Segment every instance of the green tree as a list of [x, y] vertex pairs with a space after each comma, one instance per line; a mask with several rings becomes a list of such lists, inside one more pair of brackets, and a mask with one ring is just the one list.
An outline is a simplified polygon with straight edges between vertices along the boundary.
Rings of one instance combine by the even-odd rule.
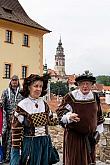
[[96, 82], [102, 84], [107, 85], [105, 86], [110, 86], [110, 76], [101, 75], [96, 77]]
[[51, 82], [50, 87], [50, 92], [56, 95], [60, 95], [63, 96], [67, 93], [69, 92], [69, 87], [68, 89], [67, 83], [64, 83], [60, 81], [55, 83], [53, 82]]

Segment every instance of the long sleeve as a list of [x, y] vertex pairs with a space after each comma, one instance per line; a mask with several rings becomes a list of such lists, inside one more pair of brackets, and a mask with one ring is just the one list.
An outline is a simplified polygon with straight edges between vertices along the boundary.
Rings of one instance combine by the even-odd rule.
[[99, 125], [103, 123], [104, 121], [104, 117], [103, 112], [101, 106], [100, 99], [97, 93], [95, 93], [95, 95], [97, 103], [98, 108], [97, 117], [97, 125]]
[[12, 128], [11, 126], [12, 132], [12, 147], [15, 148], [21, 148], [21, 144], [23, 135], [23, 126], [21, 122], [20, 124], [20, 122], [17, 117], [17, 116], [14, 115], [15, 112], [19, 113], [19, 109], [21, 108], [17, 107], [16, 111], [13, 112], [12, 123]]
[[73, 107], [71, 107], [72, 103], [71, 105], [71, 100], [69, 95], [68, 94], [64, 96], [62, 100], [62, 102], [59, 106], [59, 107], [56, 112], [58, 116], [59, 120], [59, 121], [63, 127], [62, 123], [65, 124], [66, 124], [70, 123], [69, 119], [69, 115], [72, 113], [73, 109]]
[[102, 133], [104, 131], [104, 127], [103, 124], [101, 124], [97, 126], [96, 131], [99, 131], [97, 132]]
[[102, 105], [98, 104], [98, 108], [97, 119], [97, 125], [99, 125], [103, 123], [104, 122], [104, 118], [101, 106]]
[[101, 107], [100, 98], [96, 92], [95, 95], [97, 103], [98, 108], [97, 117], [97, 126], [96, 131], [99, 131], [97, 132], [102, 133], [104, 130], [103, 121], [104, 123], [104, 117], [103, 112]]

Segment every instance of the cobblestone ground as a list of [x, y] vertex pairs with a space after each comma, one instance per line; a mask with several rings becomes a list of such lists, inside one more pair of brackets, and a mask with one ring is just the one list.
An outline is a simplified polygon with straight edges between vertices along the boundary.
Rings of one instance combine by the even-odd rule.
[[[110, 165], [110, 163], [106, 163], [99, 161], [98, 160], [96, 165]], [[62, 165], [63, 164], [62, 161], [62, 154], [60, 154], [60, 162], [59, 162], [55, 165]]]
[[[110, 165], [110, 164], [107, 163], [107, 164], [99, 161], [98, 160], [96, 165]], [[56, 164], [57, 165], [62, 165], [62, 161], [61, 161]]]
[[[110, 163], [106, 163], [99, 161], [98, 160], [96, 165], [110, 165]], [[59, 162], [55, 165], [63, 165], [62, 160], [62, 154], [60, 154], [60, 162]], [[2, 165], [8, 165], [10, 164], [5, 164], [5, 163]]]
[[[106, 163], [99, 161], [97, 161], [96, 165], [110, 165], [110, 162]], [[60, 155], [60, 162], [59, 162], [55, 165], [63, 165], [62, 158], [62, 153], [58, 154]], [[5, 163], [4, 163], [3, 165], [10, 165]]]
[[[98, 160], [96, 165], [110, 165], [110, 163], [108, 164], [107, 162], [107, 164], [99, 161]], [[61, 161], [56, 164], [57, 165], [62, 165], [62, 161]], [[10, 164], [5, 164], [4, 162], [4, 165], [8, 165]]]

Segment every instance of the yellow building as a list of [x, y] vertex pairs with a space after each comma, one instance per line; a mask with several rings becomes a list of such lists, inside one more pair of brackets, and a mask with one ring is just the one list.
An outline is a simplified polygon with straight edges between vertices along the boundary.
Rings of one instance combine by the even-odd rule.
[[29, 17], [24, 10], [18, 1], [19, 0], [0, 0], [0, 94], [2, 90], [8, 86], [10, 77], [15, 74], [19, 76], [21, 82], [21, 84], [23, 79], [32, 73], [41, 74], [43, 73], [43, 36], [45, 33], [49, 33], [50, 31], [31, 19]]

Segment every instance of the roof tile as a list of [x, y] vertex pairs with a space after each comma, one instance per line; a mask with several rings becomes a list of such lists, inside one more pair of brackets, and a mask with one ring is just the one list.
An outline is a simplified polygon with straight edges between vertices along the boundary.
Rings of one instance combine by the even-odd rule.
[[21, 24], [32, 27], [32, 28], [36, 28], [47, 32], [51, 32], [50, 31], [39, 24], [30, 18], [25, 11], [21, 5], [18, 0], [0, 0], [0, 19], [2, 19], [10, 21]]

